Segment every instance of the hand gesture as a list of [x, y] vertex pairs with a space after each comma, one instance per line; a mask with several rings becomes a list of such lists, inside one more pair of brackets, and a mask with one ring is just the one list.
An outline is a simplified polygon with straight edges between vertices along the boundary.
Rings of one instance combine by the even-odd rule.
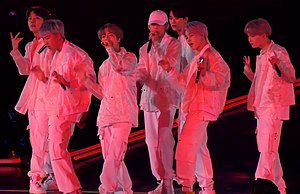
[[58, 74], [55, 70], [54, 72], [53, 70], [52, 75], [55, 79], [52, 81], [59, 83], [64, 90], [66, 90], [66, 87], [70, 87], [70, 83], [65, 80], [62, 75]]
[[44, 73], [41, 69], [40, 66], [36, 66], [31, 69], [31, 70], [38, 79], [39, 80], [45, 83], [46, 81], [47, 83], [48, 78], [46, 77]]
[[102, 38], [101, 43], [103, 47], [108, 48], [113, 46], [113, 42], [107, 38]]
[[160, 60], [158, 63], [158, 65], [162, 67], [162, 69], [163, 69], [168, 72], [171, 71], [172, 67], [171, 67], [169, 62], [167, 61], [169, 60]]
[[149, 34], [149, 40], [151, 40], [154, 44], [156, 42], [160, 39], [159, 34], [155, 31], [151, 30]]
[[273, 51], [274, 55], [269, 58], [269, 61], [272, 65], [277, 64], [277, 66], [280, 62], [279, 58], [278, 58], [276, 53], [274, 52]]
[[250, 62], [250, 56], [245, 56], [244, 55], [243, 60], [244, 65], [248, 67], [249, 69], [251, 65]]
[[24, 37], [19, 37], [20, 33], [19, 31], [14, 37], [11, 31], [10, 34], [10, 36], [12, 44], [12, 50], [18, 50], [18, 47], [19, 43], [23, 38]]

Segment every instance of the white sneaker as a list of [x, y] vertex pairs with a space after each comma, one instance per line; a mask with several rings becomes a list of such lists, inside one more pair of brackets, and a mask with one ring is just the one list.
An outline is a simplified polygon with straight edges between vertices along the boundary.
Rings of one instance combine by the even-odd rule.
[[73, 191], [69, 193], [63, 193], [66, 194], [82, 194], [82, 193], [81, 189], [80, 189]]
[[114, 194], [114, 192], [110, 192], [106, 191], [105, 190], [102, 186], [101, 184], [98, 188], [99, 194]]
[[131, 190], [127, 191], [121, 190], [123, 191], [117, 191], [113, 193], [115, 194], [133, 194], [133, 191]]
[[169, 180], [163, 180], [162, 189], [161, 193], [164, 194], [172, 194], [176, 193], [174, 191], [173, 183], [173, 179], [171, 180], [167, 179]]
[[160, 181], [160, 184], [158, 181], [158, 186], [153, 190], [148, 192], [148, 194], [161, 194], [163, 189], [163, 181]]
[[32, 194], [46, 194], [46, 191], [45, 190], [39, 182], [35, 182], [31, 181], [30, 184], [29, 193]]
[[53, 191], [54, 190], [58, 190], [58, 187], [54, 176], [50, 174], [47, 178], [46, 180], [42, 181], [42, 185], [45, 190], [49, 190]]

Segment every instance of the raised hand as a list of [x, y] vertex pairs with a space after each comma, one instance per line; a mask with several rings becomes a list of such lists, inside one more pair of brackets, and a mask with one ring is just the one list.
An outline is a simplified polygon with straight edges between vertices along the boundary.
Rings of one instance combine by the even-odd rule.
[[10, 36], [12, 44], [12, 50], [18, 50], [18, 47], [19, 43], [23, 38], [24, 37], [19, 37], [20, 33], [19, 31], [14, 37], [11, 31], [10, 34]]
[[244, 65], [250, 68], [251, 64], [250, 63], [250, 56], [245, 56], [244, 55], [243, 60]]
[[36, 66], [31, 69], [31, 70], [39, 80], [45, 83], [49, 80], [48, 79], [45, 75], [43, 71], [41, 70], [40, 66]]

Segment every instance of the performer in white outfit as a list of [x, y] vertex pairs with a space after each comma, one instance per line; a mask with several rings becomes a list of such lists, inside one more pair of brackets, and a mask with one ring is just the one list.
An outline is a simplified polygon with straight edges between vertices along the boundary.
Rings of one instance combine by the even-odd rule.
[[151, 13], [148, 21], [149, 37], [149, 41], [142, 46], [139, 50], [139, 57], [138, 76], [139, 82], [143, 84], [140, 103], [140, 107], [144, 113], [144, 117], [146, 137], [146, 143], [148, 148], [152, 173], [155, 177], [159, 184], [157, 188], [149, 193], [174, 193], [173, 182], [175, 175], [173, 168], [174, 154], [174, 148], [175, 142], [172, 130], [173, 123], [176, 110], [179, 106], [180, 97], [176, 90], [172, 89], [162, 73], [163, 71], [158, 64], [162, 61], [168, 61], [171, 65], [173, 67], [179, 70], [180, 60], [180, 44], [177, 39], [168, 35], [167, 31], [169, 27], [168, 18], [165, 12], [157, 10]]
[[49, 75], [43, 71], [39, 68], [35, 68], [32, 70], [39, 79], [45, 83], [47, 92], [42, 97], [47, 115], [44, 121], [48, 126], [48, 137], [45, 143], [47, 144], [51, 162], [59, 191], [63, 193], [77, 194], [81, 194], [81, 185], [74, 171], [72, 161], [69, 153], [67, 149], [71, 135], [72, 136], [75, 125], [80, 119], [83, 113], [88, 111], [91, 100], [91, 94], [84, 86], [79, 83], [77, 76], [77, 72], [79, 69], [95, 79], [95, 75], [93, 67], [93, 62], [87, 53], [77, 46], [67, 41], [64, 35], [64, 25], [62, 21], [50, 19], [43, 22], [43, 23], [40, 29], [40, 35], [43, 39], [44, 43], [47, 47], [45, 51], [44, 50], [46, 56], [43, 63], [49, 63]]
[[256, 69], [254, 74], [252, 70], [250, 62], [250, 56], [244, 56], [244, 73], [252, 83], [248, 96], [248, 102], [247, 106], [249, 111], [254, 111], [255, 117], [257, 121], [256, 138], [258, 149], [260, 156], [255, 174], [256, 184], [262, 179], [271, 181], [276, 185], [281, 194], [286, 194], [286, 185], [283, 179], [283, 172], [279, 156], [278, 149], [280, 141], [282, 126], [284, 120], [289, 120], [290, 106], [295, 104], [294, 88], [293, 84], [296, 80], [294, 67], [291, 63], [288, 53], [285, 48], [275, 43], [269, 38], [272, 32], [272, 28], [267, 20], [263, 18], [259, 18], [249, 21], [245, 26], [244, 31], [247, 36], [252, 48], [260, 48], [260, 54], [256, 58]]
[[194, 57], [190, 64], [180, 73], [168, 63], [159, 64], [165, 69], [169, 82], [175, 88], [183, 93], [183, 99], [181, 103], [181, 110], [185, 115], [186, 120], [179, 138], [175, 156], [176, 162], [176, 173], [178, 183], [182, 185], [182, 193], [193, 193], [193, 186], [195, 182], [195, 175], [196, 161], [199, 162], [199, 174], [198, 181], [201, 188], [200, 194], [215, 194], [213, 176], [213, 170], [209, 151], [207, 147], [207, 127], [210, 121], [215, 121], [224, 109], [227, 93], [230, 83], [230, 71], [229, 67], [217, 50], [212, 47], [208, 40], [208, 32], [206, 24], [196, 21], [192, 21], [187, 24], [185, 33], [188, 43], [193, 50], [197, 50], [198, 54]]
[[[191, 48], [188, 43], [185, 36], [185, 29], [190, 18], [189, 18], [191, 14], [190, 11], [189, 7], [186, 6], [186, 4], [174, 4], [170, 7], [169, 14], [169, 20], [172, 30], [176, 32], [178, 36], [178, 40], [180, 41], [181, 45], [181, 63], [180, 72], [183, 72], [186, 66], [191, 63], [192, 60], [197, 53], [198, 51]], [[185, 120], [185, 115], [181, 110], [179, 107], [178, 120], [178, 126], [179, 124], [178, 131], [178, 137], [179, 139]], [[200, 179], [201, 174], [199, 165], [201, 164], [200, 155], [201, 154], [201, 150], [199, 150], [197, 154], [197, 158], [195, 171], [196, 181], [200, 182], [201, 178]], [[183, 98], [183, 94], [181, 94], [181, 102]]]
[[23, 39], [18, 32], [15, 36], [11, 33], [10, 33], [12, 44], [12, 50], [10, 54], [13, 58], [20, 74], [28, 76], [26, 83], [21, 94], [18, 102], [15, 108], [19, 113], [24, 114], [28, 113], [28, 117], [29, 125], [28, 125], [31, 148], [32, 148], [32, 154], [30, 162], [30, 168], [28, 175], [30, 178], [30, 192], [34, 193], [39, 192], [44, 192], [48, 189], [57, 189], [56, 183], [46, 147], [45, 143], [46, 141], [48, 126], [44, 121], [47, 116], [42, 98], [46, 91], [45, 83], [38, 79], [33, 71], [33, 68], [38, 67], [48, 75], [49, 71], [48, 63], [44, 63], [43, 61], [45, 57], [45, 52], [42, 52], [44, 44], [42, 39], [39, 34], [40, 27], [45, 20], [50, 19], [51, 15], [47, 9], [39, 6], [32, 6], [26, 10], [26, 16], [29, 29], [34, 34], [34, 39], [25, 45], [25, 56], [22, 55], [19, 49], [19, 42]]
[[126, 194], [132, 194], [132, 182], [126, 166], [124, 162], [125, 153], [126, 153], [129, 135], [132, 127], [138, 127], [138, 115], [137, 92], [136, 81], [137, 59], [135, 55], [131, 52], [126, 51], [124, 47], [119, 47], [123, 39], [123, 32], [121, 28], [115, 24], [107, 23], [100, 28], [98, 32], [98, 37], [102, 44], [105, 48], [109, 56], [101, 65], [98, 72], [98, 83], [96, 83], [85, 74], [81, 74], [80, 79], [83, 84], [92, 92], [94, 96], [101, 100], [101, 103], [97, 119], [98, 133], [100, 140], [104, 162], [100, 179], [99, 193], [103, 194], [119, 192]]

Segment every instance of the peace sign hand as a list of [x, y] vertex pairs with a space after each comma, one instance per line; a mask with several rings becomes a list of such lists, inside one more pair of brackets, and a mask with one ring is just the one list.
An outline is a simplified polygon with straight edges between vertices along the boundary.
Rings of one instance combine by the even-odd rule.
[[10, 36], [12, 44], [12, 50], [18, 50], [18, 47], [19, 43], [23, 38], [24, 37], [19, 37], [20, 33], [19, 31], [14, 37], [11, 31], [10, 34]]

